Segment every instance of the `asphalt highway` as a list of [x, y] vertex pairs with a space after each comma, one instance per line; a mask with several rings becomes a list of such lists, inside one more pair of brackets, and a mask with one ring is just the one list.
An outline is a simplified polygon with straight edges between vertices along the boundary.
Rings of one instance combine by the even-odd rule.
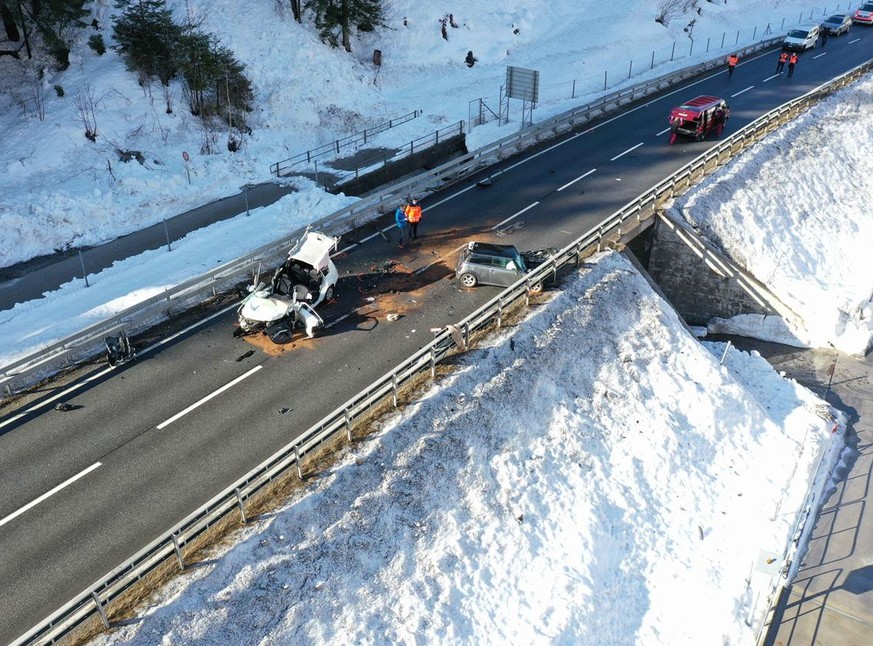
[[[259, 340], [233, 338], [235, 311], [230, 306], [155, 347], [138, 347], [139, 359], [109, 372], [98, 365], [69, 391], [48, 388], [43, 399], [0, 420], [0, 644], [8, 643], [148, 543], [432, 338], [432, 330], [457, 321], [497, 293], [495, 288], [459, 289], [453, 275], [457, 249], [471, 239], [511, 243], [524, 250], [564, 245], [714, 144], [713, 138], [698, 143], [684, 138], [668, 146], [667, 117], [671, 108], [697, 95], [712, 94], [727, 98], [732, 111], [726, 135], [782, 103], [869, 59], [873, 53], [873, 31], [855, 27], [848, 35], [829, 39], [826, 49], [804, 53], [792, 79], [774, 76], [776, 51], [743, 60], [731, 79], [724, 70], [632, 107], [617, 116], [534, 148], [426, 198], [419, 245], [399, 250], [389, 219], [360, 239], [343, 238], [335, 261], [341, 275], [337, 300], [319, 310], [331, 327], [314, 340], [296, 338], [283, 349]], [[74, 406], [65, 412], [52, 409], [57, 400]], [[401, 315], [395, 322], [385, 319], [389, 311]], [[490, 177], [489, 187], [477, 184]]]

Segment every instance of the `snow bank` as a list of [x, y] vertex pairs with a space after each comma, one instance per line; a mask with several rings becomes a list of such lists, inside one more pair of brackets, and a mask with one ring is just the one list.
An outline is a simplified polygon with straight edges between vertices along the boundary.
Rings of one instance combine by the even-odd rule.
[[746, 582], [751, 565], [762, 549], [782, 552], [796, 515], [780, 511], [800, 507], [819, 452], [835, 440], [813, 394], [774, 373], [760, 356], [731, 351], [724, 366], [718, 365], [723, 347], [704, 348], [686, 332], [675, 314], [620, 255], [609, 253], [584, 269], [551, 304], [534, 313], [527, 322], [467, 355], [459, 371], [385, 423], [376, 436], [353, 450], [277, 514], [242, 532], [239, 543], [205, 566], [179, 578], [133, 622], [95, 640], [99, 644], [131, 644], [432, 643], [607, 643], [614, 644], [749, 643], [753, 633], [743, 620], [754, 597]]

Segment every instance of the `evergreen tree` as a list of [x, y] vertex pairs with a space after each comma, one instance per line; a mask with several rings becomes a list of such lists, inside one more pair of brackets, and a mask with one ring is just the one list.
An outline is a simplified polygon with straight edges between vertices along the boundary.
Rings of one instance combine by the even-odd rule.
[[7, 36], [15, 43], [20, 38], [19, 29], [23, 34], [29, 57], [32, 56], [29, 35], [35, 31], [39, 33], [45, 46], [58, 62], [61, 69], [66, 69], [69, 65], [69, 37], [71, 28], [81, 28], [86, 25], [85, 18], [90, 15], [90, 10], [86, 6], [90, 0], [0, 0], [0, 11]]
[[217, 39], [192, 28], [181, 36], [176, 53], [176, 63], [184, 84], [184, 89], [192, 114], [204, 117], [219, 115], [231, 126], [243, 128], [245, 120], [242, 113], [250, 111], [253, 94], [251, 83], [244, 73], [244, 65], [235, 58], [231, 50], [220, 46]]
[[129, 70], [139, 72], [149, 79], [157, 78], [165, 87], [176, 74], [176, 60], [174, 53], [182, 34], [181, 28], [173, 22], [172, 15], [163, 0], [139, 0], [135, 2], [119, 2], [119, 6], [128, 6], [121, 16], [114, 18], [114, 29], [113, 33], [116, 43], [113, 48], [117, 50]]
[[193, 29], [188, 29], [179, 39], [175, 53], [175, 59], [180, 75], [184, 82], [184, 91], [191, 113], [198, 116], [209, 116], [208, 96], [215, 86], [215, 79], [219, 76], [220, 66], [219, 62], [214, 54], [211, 40], [208, 35]]
[[351, 52], [351, 33], [353, 29], [365, 32], [372, 31], [382, 24], [382, 11], [380, 0], [306, 0], [305, 7], [313, 11], [315, 16], [315, 24], [322, 38], [326, 40], [333, 46], [337, 46], [340, 39], [343, 47], [347, 52]]

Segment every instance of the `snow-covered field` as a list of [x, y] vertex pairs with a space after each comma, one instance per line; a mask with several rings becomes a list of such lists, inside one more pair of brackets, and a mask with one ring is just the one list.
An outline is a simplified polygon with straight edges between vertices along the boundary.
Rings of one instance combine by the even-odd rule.
[[138, 612], [138, 619], [94, 640], [95, 644], [490, 644], [749, 644], [764, 604], [750, 610], [767, 581], [752, 570], [761, 553], [782, 555], [821, 449], [836, 457], [843, 442], [823, 404], [802, 387], [775, 374], [763, 358], [731, 349], [720, 366], [723, 345], [701, 345], [625, 259], [611, 252], [585, 267], [552, 301], [523, 324], [467, 355], [460, 369], [402, 412], [385, 421], [376, 436], [346, 455], [282, 509], [241, 532], [238, 543], [208, 556], [206, 564], [178, 577]]

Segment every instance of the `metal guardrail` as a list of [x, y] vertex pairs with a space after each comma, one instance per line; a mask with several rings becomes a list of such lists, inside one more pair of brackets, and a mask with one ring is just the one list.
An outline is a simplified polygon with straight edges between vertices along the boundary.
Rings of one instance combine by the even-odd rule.
[[408, 157], [429, 147], [439, 145], [440, 142], [456, 136], [463, 136], [465, 123], [462, 119], [461, 121], [410, 141], [401, 148], [396, 149], [391, 156], [377, 154], [355, 162], [355, 170], [344, 173], [337, 173], [336, 167], [331, 167], [330, 172], [339, 175], [339, 179], [333, 183], [339, 187], [345, 182], [350, 181], [353, 176], [356, 180], [360, 174], [369, 172], [380, 166], [384, 166]]
[[366, 145], [373, 136], [408, 122], [420, 116], [423, 112], [415, 109], [415, 111], [337, 140], [331, 143], [307, 151], [290, 158], [271, 164], [270, 169], [271, 174], [282, 177], [291, 173], [290, 169], [300, 164], [310, 164], [315, 160], [327, 155], [337, 155], [346, 148], [361, 145]]
[[[340, 235], [392, 211], [408, 195], [422, 196], [529, 147], [617, 110], [625, 105], [722, 65], [723, 56], [609, 94], [590, 103], [526, 128], [428, 171], [398, 182], [316, 222], [311, 225], [332, 235]], [[67, 366], [90, 359], [102, 352], [104, 337], [122, 328], [130, 335], [166, 318], [170, 311], [183, 309], [185, 305], [227, 289], [246, 275], [253, 276], [260, 264], [280, 264], [288, 248], [301, 233], [303, 229], [267, 244], [242, 257], [202, 274], [128, 308], [104, 320], [4, 366], [0, 366], [0, 386], [8, 397]], [[762, 41], [739, 51], [743, 55], [764, 49], [781, 41], [780, 37]]]
[[350, 439], [353, 424], [391, 397], [393, 406], [399, 406], [402, 388], [424, 373], [434, 376], [437, 363], [458, 349], [465, 350], [473, 334], [492, 325], [501, 326], [505, 311], [522, 301], [529, 305], [529, 288], [571, 264], [578, 266], [581, 259], [599, 250], [606, 244], [620, 241], [647, 218], [652, 217], [661, 204], [685, 191], [722, 166], [730, 159], [809, 107], [873, 69], [873, 59], [824, 85], [767, 113], [699, 156], [621, 208], [457, 324], [463, 335], [463, 347], [459, 348], [449, 328], [438, 333], [434, 340], [330, 413], [286, 446], [130, 558], [84, 590], [77, 596], [15, 641], [13, 645], [52, 643], [97, 613], [108, 626], [104, 608], [160, 564], [174, 557], [184, 567], [183, 548], [228, 514], [236, 510], [246, 523], [245, 502], [273, 480], [294, 467], [302, 477], [301, 459], [341, 431]]

